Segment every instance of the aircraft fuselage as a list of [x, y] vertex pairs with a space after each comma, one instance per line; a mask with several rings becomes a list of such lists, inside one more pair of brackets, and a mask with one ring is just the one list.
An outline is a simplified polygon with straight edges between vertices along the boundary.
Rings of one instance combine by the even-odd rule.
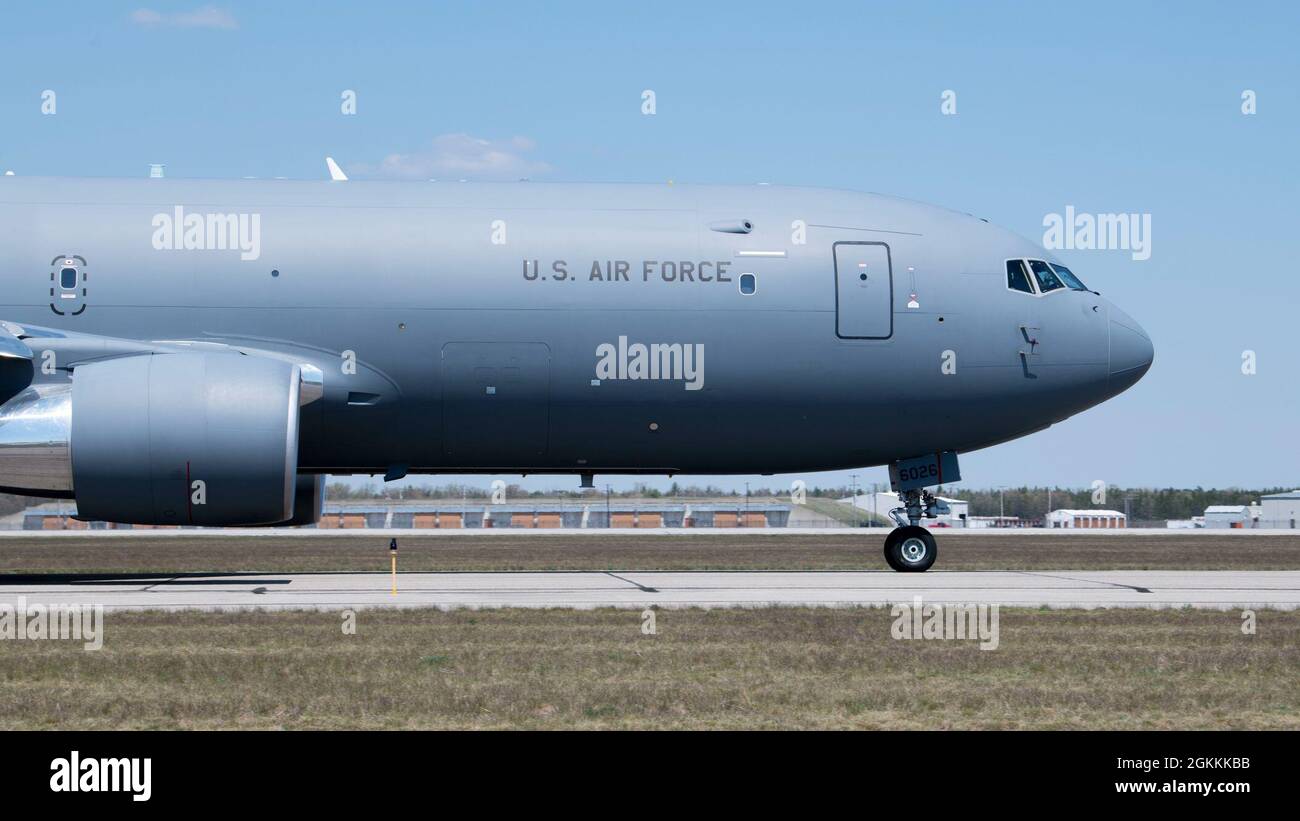
[[1135, 322], [1090, 290], [1024, 293], [1008, 288], [1008, 259], [1053, 260], [1038, 246], [974, 217], [891, 197], [812, 188], [615, 185], [49, 179], [0, 177], [0, 320], [128, 340], [227, 343], [291, 356], [324, 374], [324, 396], [302, 410], [299, 471], [380, 473], [399, 465], [412, 472], [777, 473], [860, 467], [942, 450], [969, 451], [1037, 431], [1126, 389], [1150, 366], [1150, 345]]

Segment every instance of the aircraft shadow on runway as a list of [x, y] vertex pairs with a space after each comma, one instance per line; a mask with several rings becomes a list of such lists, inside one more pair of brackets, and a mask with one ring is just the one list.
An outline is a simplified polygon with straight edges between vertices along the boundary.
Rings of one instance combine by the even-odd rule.
[[254, 572], [199, 573], [195, 572], [179, 573], [106, 573], [0, 574], [0, 587], [16, 586], [69, 585], [118, 585], [126, 583], [139, 582], [154, 584], [165, 583], [170, 586], [228, 585], [232, 584], [263, 585], [287, 585], [291, 583], [291, 579], [272, 579]]

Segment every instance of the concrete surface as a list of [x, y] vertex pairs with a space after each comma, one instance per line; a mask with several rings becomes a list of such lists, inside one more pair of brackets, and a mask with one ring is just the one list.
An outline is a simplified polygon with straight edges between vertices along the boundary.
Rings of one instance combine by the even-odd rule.
[[162, 574], [125, 576], [113, 574], [29, 575], [0, 577], [0, 605], [35, 604], [102, 604], [107, 609], [227, 610], [250, 609], [339, 609], [373, 607], [434, 607], [446, 609], [488, 607], [754, 607], [774, 605], [845, 606], [909, 603], [918, 595], [927, 603], [995, 603], [1011, 606], [1162, 608], [1187, 606], [1216, 609], [1266, 608], [1293, 609], [1300, 605], [1300, 571], [1081, 571], [1077, 572], [933, 571], [919, 575], [887, 572], [627, 572], [410, 573], [397, 576], [398, 595], [391, 595], [391, 576], [384, 573], [235, 574]]

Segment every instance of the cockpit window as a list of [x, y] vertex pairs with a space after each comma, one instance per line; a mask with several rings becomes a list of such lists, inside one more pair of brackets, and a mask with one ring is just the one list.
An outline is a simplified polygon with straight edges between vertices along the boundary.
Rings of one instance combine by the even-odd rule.
[[1006, 264], [1007, 272], [1007, 284], [1009, 289], [1017, 290], [1032, 294], [1033, 290], [1030, 280], [1023, 261], [1018, 260], [1008, 260]]
[[1034, 274], [1041, 292], [1046, 293], [1059, 289], [1066, 287], [1065, 286], [1047, 263], [1037, 260], [1030, 260], [1029, 264]]
[[1052, 264], [1051, 267], [1059, 277], [1071, 290], [1082, 291], [1086, 291], [1090, 290], [1066, 267], [1058, 264]]

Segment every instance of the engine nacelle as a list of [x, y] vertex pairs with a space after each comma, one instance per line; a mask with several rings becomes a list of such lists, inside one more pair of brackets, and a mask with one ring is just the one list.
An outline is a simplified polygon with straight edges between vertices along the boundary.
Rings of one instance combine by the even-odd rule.
[[0, 487], [36, 495], [72, 496], [77, 502], [78, 518], [126, 523], [215, 526], [278, 524], [295, 519], [299, 410], [302, 374], [299, 366], [275, 359], [220, 352], [197, 352], [133, 356], [76, 366], [71, 385], [33, 385], [0, 407]]
[[276, 526], [287, 527], [296, 527], [317, 524], [323, 515], [324, 494], [326, 477], [322, 475], [298, 475], [296, 482], [293, 519], [276, 523]]
[[274, 523], [292, 519], [297, 462], [300, 376], [297, 367], [284, 361], [222, 353], [198, 353], [129, 357], [78, 367], [74, 373], [72, 395], [71, 463], [78, 518], [153, 524], [226, 525]]

